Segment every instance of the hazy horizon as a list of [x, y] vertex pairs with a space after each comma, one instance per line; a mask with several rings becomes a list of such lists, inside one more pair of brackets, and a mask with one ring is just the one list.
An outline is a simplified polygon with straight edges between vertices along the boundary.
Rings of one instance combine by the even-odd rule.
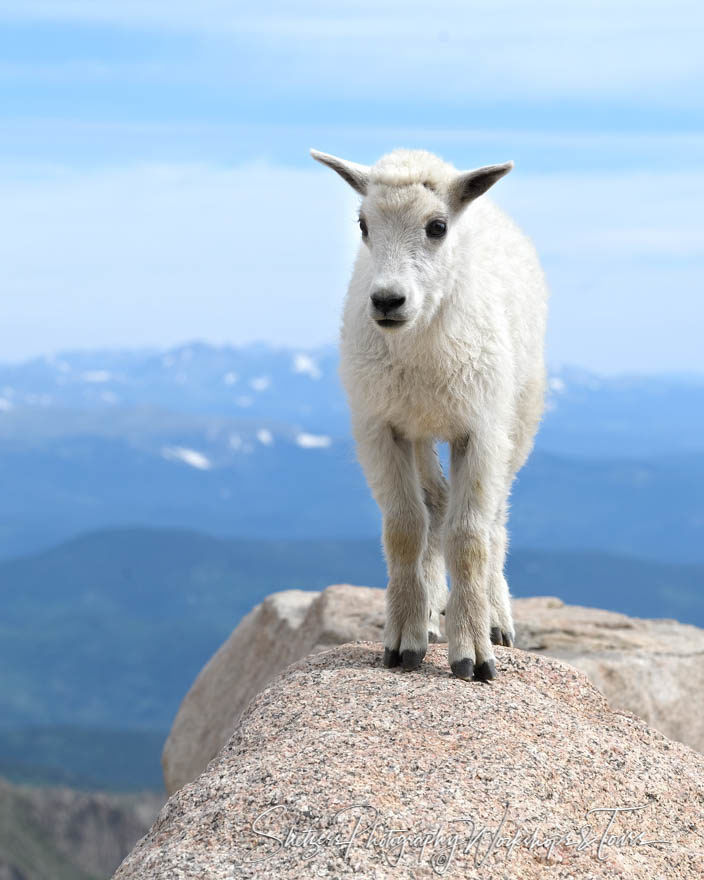
[[[184, 338], [169, 345], [116, 345], [95, 346], [87, 345], [83, 347], [60, 349], [33, 354], [15, 359], [0, 358], [0, 367], [18, 367], [37, 361], [41, 361], [51, 363], [65, 357], [115, 356], [120, 354], [147, 355], [162, 355], [172, 351], [192, 347], [205, 346], [218, 350], [257, 348], [309, 354], [326, 349], [340, 350], [337, 341], [325, 342], [312, 346], [305, 346], [286, 343], [277, 343], [264, 339], [253, 339], [240, 343], [221, 341], [213, 341], [194, 337]], [[575, 371], [606, 378], [640, 378], [655, 377], [686, 380], [688, 379], [704, 381], [704, 368], [687, 370], [675, 369], [628, 369], [611, 371], [591, 369], [574, 362], [560, 362], [547, 360], [546, 364], [549, 375], [565, 371]]]

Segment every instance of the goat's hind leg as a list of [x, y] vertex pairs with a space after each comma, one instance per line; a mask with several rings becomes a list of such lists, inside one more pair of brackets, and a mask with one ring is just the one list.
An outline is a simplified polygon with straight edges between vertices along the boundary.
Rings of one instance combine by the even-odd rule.
[[488, 590], [491, 618], [491, 640], [493, 644], [511, 647], [515, 640], [515, 633], [510, 602], [509, 588], [504, 573], [504, 567], [508, 540], [506, 526], [508, 504], [505, 500], [500, 503], [496, 517], [491, 528]]
[[388, 568], [388, 584], [386, 592], [386, 623], [384, 633], [384, 664], [388, 667], [400, 665], [405, 669], [414, 669], [420, 665], [427, 650], [428, 636], [429, 600], [421, 566], [427, 538], [428, 516], [421, 491], [412, 443], [388, 423], [355, 428], [358, 456], [373, 494], [382, 511], [383, 519], [383, 546]]

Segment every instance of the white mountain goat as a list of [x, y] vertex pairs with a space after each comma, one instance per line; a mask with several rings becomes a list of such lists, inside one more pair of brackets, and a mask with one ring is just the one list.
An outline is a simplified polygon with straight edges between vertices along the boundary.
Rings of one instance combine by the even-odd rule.
[[[544, 345], [547, 294], [543, 273], [531, 241], [490, 200], [480, 197], [514, 166], [511, 162], [462, 173], [426, 151], [395, 150], [369, 167], [311, 150], [313, 158], [331, 167], [363, 197], [359, 213], [362, 241], [347, 295], [342, 325], [340, 375], [348, 396], [359, 460], [383, 516], [383, 544], [388, 568], [384, 665], [414, 669], [421, 665], [429, 640], [437, 641], [440, 615], [445, 610], [451, 670], [460, 679], [490, 680], [496, 676], [492, 642], [512, 646], [514, 634], [508, 587], [504, 575], [508, 498], [514, 477], [529, 455], [543, 408], [545, 378]], [[450, 490], [434, 446], [436, 440], [450, 443]], [[452, 588], [448, 598], [444, 563], [449, 569]]]

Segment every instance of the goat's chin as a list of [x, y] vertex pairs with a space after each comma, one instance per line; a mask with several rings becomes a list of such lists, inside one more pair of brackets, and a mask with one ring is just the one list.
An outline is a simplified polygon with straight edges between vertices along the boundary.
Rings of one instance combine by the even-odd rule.
[[370, 316], [370, 320], [377, 330], [385, 335], [396, 335], [405, 334], [416, 322], [417, 315], [410, 316], [384, 319], [377, 316]]
[[382, 332], [395, 334], [403, 331], [408, 326], [410, 322], [404, 319], [374, 319], [374, 323]]

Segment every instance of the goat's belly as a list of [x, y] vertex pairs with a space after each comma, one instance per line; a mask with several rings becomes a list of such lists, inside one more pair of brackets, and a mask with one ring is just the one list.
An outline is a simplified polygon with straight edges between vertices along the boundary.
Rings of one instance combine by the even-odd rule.
[[405, 436], [410, 439], [431, 438], [448, 442], [466, 432], [463, 428], [462, 420], [443, 410], [426, 406], [407, 408], [390, 409], [388, 421]]

